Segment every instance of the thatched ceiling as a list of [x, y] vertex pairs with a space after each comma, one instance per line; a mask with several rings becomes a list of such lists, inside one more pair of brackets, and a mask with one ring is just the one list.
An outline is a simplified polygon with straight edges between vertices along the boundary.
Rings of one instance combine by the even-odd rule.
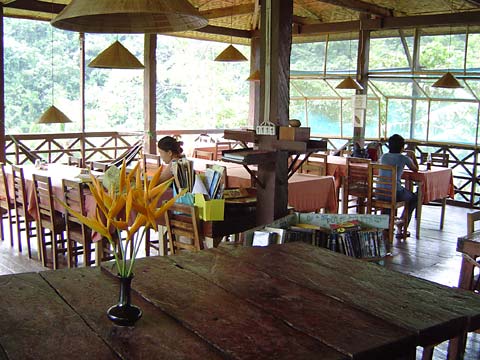
[[[438, 31], [448, 32], [452, 25], [480, 25], [480, 0], [322, 0], [294, 0], [294, 42], [300, 42], [317, 40], [323, 40], [326, 33], [346, 33], [358, 30], [360, 26], [377, 30], [383, 29], [387, 31], [400, 28], [421, 28], [441, 25]], [[201, 30], [174, 34], [179, 36], [216, 41], [227, 42], [231, 41], [231, 35], [234, 43], [249, 44], [252, 31], [259, 28], [259, 0], [189, 0], [210, 23], [207, 27]], [[35, 0], [0, 0], [4, 4], [4, 16], [44, 20], [49, 20], [67, 4], [70, 0], [39, 1]]]

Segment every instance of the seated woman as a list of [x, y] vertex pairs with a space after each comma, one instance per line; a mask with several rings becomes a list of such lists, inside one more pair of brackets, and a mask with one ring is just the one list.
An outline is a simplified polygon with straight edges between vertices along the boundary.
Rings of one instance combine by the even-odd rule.
[[183, 153], [183, 147], [182, 149], [183, 142], [178, 141], [174, 138], [170, 136], [165, 136], [159, 140], [157, 145], [159, 154], [163, 161], [166, 165], [163, 170], [160, 178], [161, 182], [165, 181], [173, 177], [172, 167], [172, 163], [175, 162], [181, 158], [185, 157]]
[[[417, 208], [418, 195], [403, 187], [401, 179], [405, 165], [412, 171], [418, 171], [418, 164], [413, 150], [404, 150], [405, 144], [404, 138], [398, 134], [393, 134], [388, 140], [389, 152], [382, 155], [380, 159], [381, 164], [391, 165], [397, 167], [397, 184], [396, 201], [406, 201], [408, 204], [408, 224], [406, 224], [405, 229], [407, 229], [411, 219], [413, 211]], [[402, 237], [402, 234], [397, 234], [398, 237]], [[407, 236], [411, 236], [410, 235], [407, 231]], [[406, 154], [402, 154], [403, 151]]]

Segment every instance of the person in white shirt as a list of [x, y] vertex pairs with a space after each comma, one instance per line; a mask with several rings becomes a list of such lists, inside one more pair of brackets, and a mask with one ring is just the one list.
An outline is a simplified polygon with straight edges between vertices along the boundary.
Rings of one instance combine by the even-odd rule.
[[[408, 204], [408, 223], [405, 229], [408, 228], [413, 212], [416, 208], [418, 200], [417, 194], [410, 191], [402, 186], [401, 179], [404, 168], [406, 166], [413, 171], [418, 171], [418, 164], [413, 150], [404, 150], [405, 144], [404, 138], [398, 134], [393, 134], [388, 140], [389, 152], [382, 155], [380, 159], [380, 163], [383, 164], [396, 166], [397, 172], [397, 185], [396, 198], [397, 202], [404, 201]], [[403, 237], [403, 234], [397, 233], [397, 237]], [[411, 235], [407, 231], [407, 236]]]

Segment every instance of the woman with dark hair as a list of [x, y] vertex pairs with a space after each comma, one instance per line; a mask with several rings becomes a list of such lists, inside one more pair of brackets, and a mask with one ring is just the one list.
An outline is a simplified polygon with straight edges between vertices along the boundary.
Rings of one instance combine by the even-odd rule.
[[162, 172], [160, 179], [162, 182], [167, 180], [173, 177], [172, 169], [171, 167], [172, 163], [184, 157], [182, 148], [183, 142], [178, 141], [174, 138], [170, 136], [165, 136], [159, 140], [157, 145], [159, 154], [165, 164], [164, 169]]

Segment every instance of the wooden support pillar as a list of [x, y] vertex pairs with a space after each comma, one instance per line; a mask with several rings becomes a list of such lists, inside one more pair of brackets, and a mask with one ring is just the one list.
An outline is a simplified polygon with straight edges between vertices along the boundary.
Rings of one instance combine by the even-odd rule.
[[147, 153], [156, 154], [156, 58], [157, 36], [156, 34], [145, 34], [144, 47], [144, 114], [144, 152]]
[[[289, 87], [292, 22], [293, 10], [293, 0], [261, 0], [261, 84], [260, 89], [261, 95], [260, 122], [267, 120], [277, 125], [287, 126], [289, 118]], [[258, 175], [266, 187], [257, 189], [257, 222], [262, 225], [287, 214], [288, 196], [288, 153], [284, 151], [276, 151], [270, 163], [258, 165]], [[259, 143], [259, 149], [273, 150], [272, 141], [276, 138], [273, 136], [260, 136]]]
[[86, 133], [85, 118], [85, 58], [85, 33], [79, 33], [80, 60], [80, 102], [81, 110], [80, 108], [81, 126], [81, 133], [80, 144], [82, 164], [86, 164], [85, 142], [86, 138], [85, 131]]
[[[368, 20], [366, 15], [360, 14], [360, 21], [359, 40], [358, 44], [357, 67], [357, 79], [362, 86], [364, 90], [357, 90], [356, 93], [358, 95], [367, 95], [368, 89], [368, 80], [369, 58], [370, 36], [370, 30], [365, 30], [362, 26], [362, 21]], [[355, 141], [359, 141], [363, 143], [365, 137], [366, 115], [366, 108], [363, 112], [363, 121], [361, 126], [354, 126], [353, 139]]]
[[5, 163], [6, 159], [5, 146], [6, 143], [5, 138], [6, 137], [5, 130], [5, 92], [4, 85], [5, 85], [4, 74], [4, 24], [3, 7], [0, 7], [0, 32], [1, 36], [0, 47], [0, 100], [0, 153], [0, 161]]
[[[260, 115], [260, 81], [250, 81], [249, 96], [249, 109], [248, 126], [252, 128], [256, 127], [259, 123]], [[250, 62], [250, 74], [253, 74], [256, 70], [260, 71], [261, 45], [261, 35], [259, 31], [255, 31], [251, 39]]]

